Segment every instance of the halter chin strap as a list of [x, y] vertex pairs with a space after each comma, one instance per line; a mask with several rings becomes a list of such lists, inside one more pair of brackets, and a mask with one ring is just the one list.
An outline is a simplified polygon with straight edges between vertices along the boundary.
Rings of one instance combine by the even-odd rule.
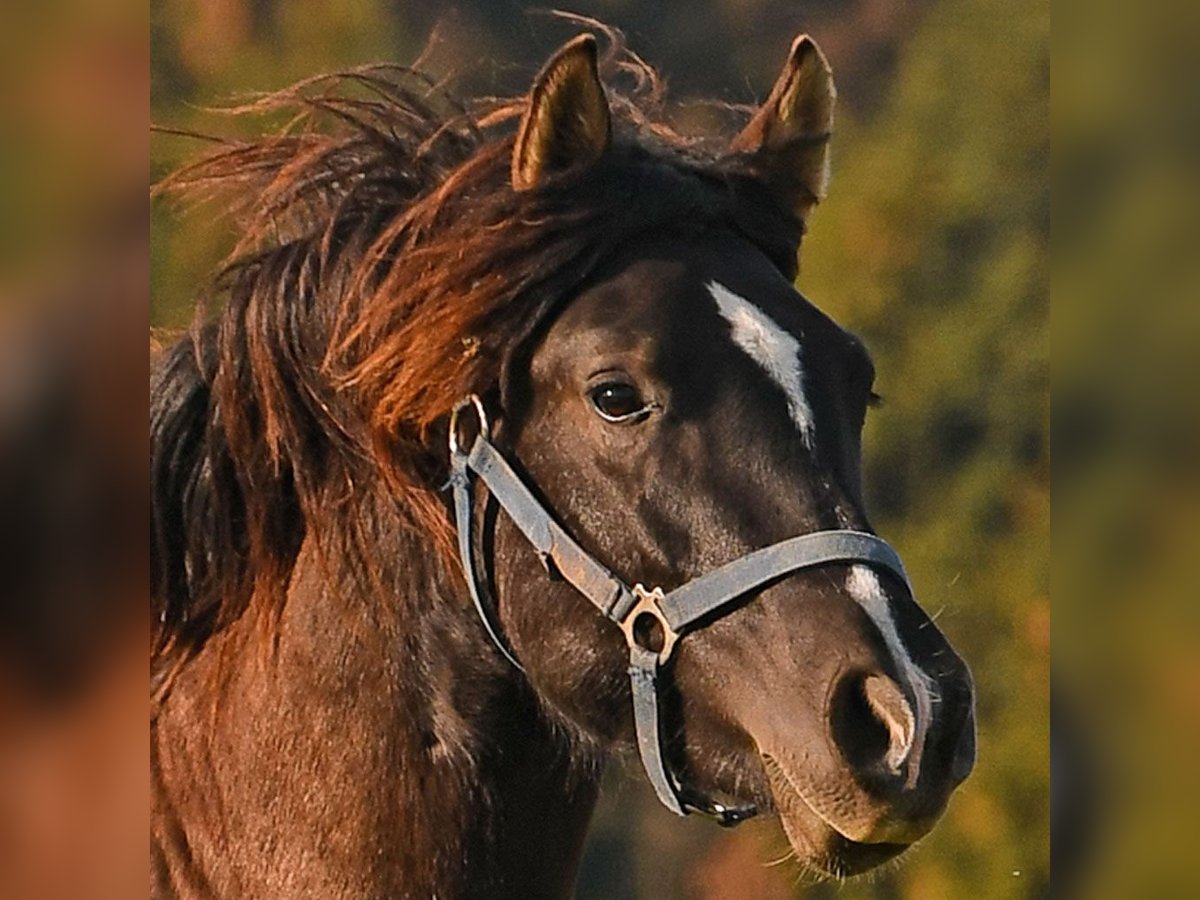
[[[667, 593], [636, 584], [632, 589], [589, 554], [561, 527], [492, 444], [482, 404], [474, 394], [455, 407], [450, 426], [450, 485], [453, 489], [459, 551], [470, 596], [487, 633], [503, 655], [519, 670], [525, 671], [504, 638], [493, 601], [479, 577], [475, 561], [473, 482], [478, 478], [534, 548], [548, 572], [562, 577], [623, 631], [630, 651], [629, 669], [637, 744], [644, 769], [662, 804], [681, 816], [695, 811], [713, 817], [721, 825], [732, 826], [756, 814], [754, 806], [728, 807], [692, 792], [676, 779], [667, 766], [659, 700], [659, 679], [679, 640], [746, 594], [781, 577], [803, 569], [834, 563], [864, 563], [889, 571], [912, 592], [908, 577], [896, 552], [884, 540], [867, 533], [849, 530], [822, 531], [791, 538], [747, 554]], [[479, 428], [468, 452], [460, 443], [460, 416], [473, 410]]]

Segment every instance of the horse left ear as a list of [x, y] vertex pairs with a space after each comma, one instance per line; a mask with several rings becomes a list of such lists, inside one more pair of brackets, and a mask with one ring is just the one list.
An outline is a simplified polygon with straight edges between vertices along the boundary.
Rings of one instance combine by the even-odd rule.
[[605, 152], [611, 140], [611, 123], [608, 103], [598, 74], [596, 40], [591, 34], [583, 34], [570, 41], [558, 50], [535, 79], [528, 106], [521, 122], [512, 157], [511, 180], [514, 190], [521, 191], [532, 189], [552, 174], [592, 164]]
[[787, 61], [766, 100], [747, 125], [731, 143], [729, 150], [734, 153], [750, 155], [753, 166], [787, 206], [801, 218], [825, 196], [828, 179], [828, 142], [832, 129], [836, 92], [828, 62], [815, 42], [807, 35], [800, 35], [793, 41]]

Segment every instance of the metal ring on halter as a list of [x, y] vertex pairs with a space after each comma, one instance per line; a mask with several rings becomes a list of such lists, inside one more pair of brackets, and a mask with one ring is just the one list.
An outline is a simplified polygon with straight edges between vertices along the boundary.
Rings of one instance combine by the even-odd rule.
[[460, 416], [464, 410], [473, 407], [476, 415], [478, 427], [477, 435], [483, 436], [485, 440], [490, 439], [490, 429], [487, 415], [480, 397], [476, 394], [472, 393], [457, 403], [452, 409], [449, 425], [449, 448], [452, 455], [459, 455], [468, 451], [462, 450], [459, 439], [459, 422]]
[[[680, 636], [670, 625], [659, 606], [659, 602], [665, 598], [661, 588], [647, 589], [640, 583], [634, 586], [632, 592], [637, 599], [636, 603], [618, 624], [621, 628], [631, 648], [636, 646], [657, 654], [659, 665], [665, 664], [670, 657]], [[640, 624], [647, 616], [653, 619], [658, 625], [661, 632], [661, 645], [657, 649], [649, 644], [644, 633], [640, 633]]]

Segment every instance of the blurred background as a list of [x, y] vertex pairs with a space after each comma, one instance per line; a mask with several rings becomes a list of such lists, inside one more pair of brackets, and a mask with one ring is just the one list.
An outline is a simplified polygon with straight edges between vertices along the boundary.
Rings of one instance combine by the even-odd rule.
[[[612, 23], [668, 78], [682, 128], [711, 126], [697, 99], [749, 104], [763, 98], [795, 32], [810, 31], [829, 55], [841, 91], [830, 198], [814, 213], [798, 286], [814, 301], [869, 341], [886, 402], [869, 418], [866, 478], [876, 526], [903, 552], [924, 605], [973, 666], [979, 693], [980, 763], [933, 834], [886, 872], [844, 885], [812, 885], [785, 860], [785, 840], [766, 822], [726, 832], [661, 811], [636, 772], [612, 771], [587, 850], [580, 898], [718, 898], [1197, 897], [1195, 852], [1200, 791], [1200, 589], [1200, 402], [1200, 99], [1195, 71], [1200, 7], [1182, 2], [1143, 4], [1133, 13], [1108, 0], [1062, 0], [1056, 5], [1053, 117], [1047, 0], [699, 0], [689, 3], [581, 0], [569, 7]], [[428, 46], [428, 68], [463, 94], [522, 92], [545, 56], [574, 30], [512, 2], [405, 3], [400, 0], [49, 0], [0, 8], [0, 784], [0, 897], [134, 897], [145, 883], [145, 373], [147, 325], [166, 336], [188, 323], [196, 293], [233, 236], [146, 202], [146, 184], [201, 149], [194, 141], [156, 135], [147, 152], [147, 111], [158, 125], [222, 132], [231, 123], [203, 110], [322, 71], [378, 60], [412, 62]], [[1050, 467], [1050, 173], [1054, 173], [1054, 463]], [[1050, 468], [1055, 482], [1054, 561], [1050, 565]], [[1051, 570], [1055, 596], [1053, 667], [1049, 658]]]

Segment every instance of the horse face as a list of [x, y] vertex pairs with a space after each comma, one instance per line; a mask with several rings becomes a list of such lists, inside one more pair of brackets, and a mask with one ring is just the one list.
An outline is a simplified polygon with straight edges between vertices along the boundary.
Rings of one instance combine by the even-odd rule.
[[[587, 549], [626, 580], [668, 590], [755, 549], [800, 534], [832, 528], [869, 529], [860, 496], [860, 434], [871, 390], [872, 366], [860, 343], [802, 298], [757, 249], [729, 233], [687, 243], [663, 239], [614, 265], [558, 315], [535, 351], [505, 440], [557, 515]], [[832, 565], [787, 576], [681, 641], [667, 675], [671, 762], [693, 787], [776, 809], [799, 856], [837, 874], [856, 871], [887, 859], [927, 832], [974, 763], [973, 688], [965, 665], [901, 585], [865, 566]], [[505, 629], [547, 706], [597, 740], [631, 740], [625, 645], [619, 632], [568, 586], [550, 580], [503, 515], [497, 524], [497, 583]]]

